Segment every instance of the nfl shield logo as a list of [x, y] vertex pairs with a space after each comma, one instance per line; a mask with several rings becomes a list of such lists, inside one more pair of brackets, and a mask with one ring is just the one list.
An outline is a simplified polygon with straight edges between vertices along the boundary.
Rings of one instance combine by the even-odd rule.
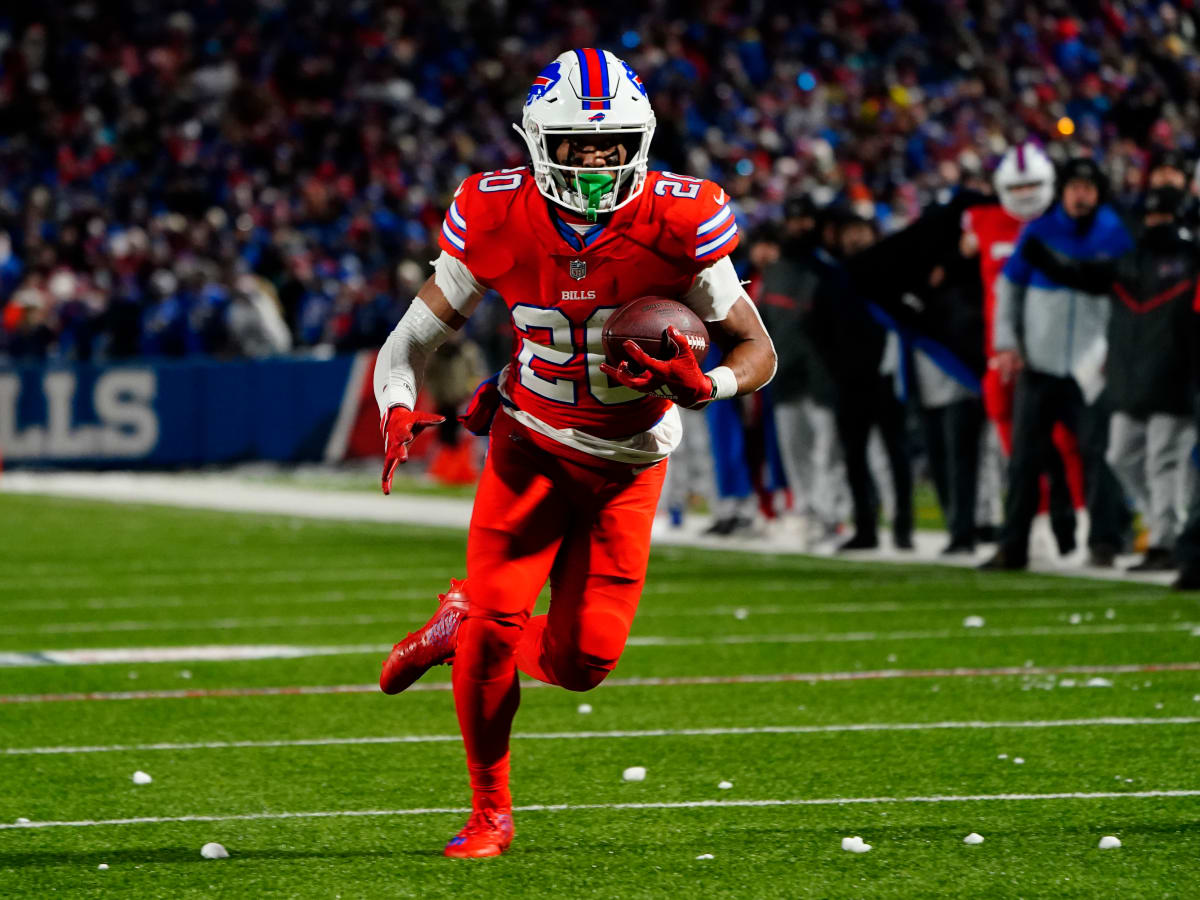
[[575, 280], [581, 280], [587, 275], [587, 266], [584, 260], [577, 259], [571, 261], [569, 265], [569, 275]]

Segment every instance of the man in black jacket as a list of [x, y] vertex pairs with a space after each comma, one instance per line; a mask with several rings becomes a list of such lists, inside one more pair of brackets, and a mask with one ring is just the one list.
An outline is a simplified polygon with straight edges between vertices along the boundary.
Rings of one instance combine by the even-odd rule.
[[948, 203], [929, 208], [915, 223], [883, 239], [846, 263], [853, 287], [879, 309], [886, 313], [909, 343], [916, 343], [913, 372], [922, 411], [931, 471], [950, 537], [947, 554], [974, 552], [980, 439], [983, 420], [978, 384], [984, 368], [984, 329], [982, 293], [977, 262], [964, 256], [960, 248], [964, 210], [989, 200], [985, 195], [963, 189]]
[[[782, 240], [780, 257], [763, 268], [757, 301], [764, 324], [778, 349], [778, 369], [771, 385], [778, 446], [792, 497], [792, 511], [803, 517], [805, 547], [836, 535], [848, 502], [845, 473], [835, 423], [836, 390], [833, 378], [813, 336], [822, 333], [821, 317], [829, 315], [828, 304], [820, 302], [822, 287], [838, 264], [816, 234], [815, 221], [808, 230], [788, 227]], [[788, 203], [788, 226], [792, 226], [805, 210], [799, 204]]]
[[1147, 191], [1142, 204], [1142, 221], [1133, 250], [1118, 259], [1089, 263], [1069, 261], [1037, 240], [1028, 241], [1022, 251], [1035, 266], [1081, 291], [1112, 294], [1113, 302], [1107, 333], [1106, 383], [1112, 409], [1107, 460], [1127, 494], [1139, 508], [1149, 532], [1149, 550], [1133, 571], [1159, 571], [1174, 568], [1173, 549], [1191, 491], [1192, 473], [1188, 458], [1197, 436], [1191, 417], [1190, 352], [1191, 306], [1200, 273], [1200, 260], [1192, 233], [1180, 225], [1187, 195], [1176, 186], [1157, 186]]
[[[867, 446], [872, 427], [879, 427], [891, 471], [895, 500], [895, 512], [892, 524], [894, 547], [910, 551], [913, 547], [913, 507], [911, 462], [908, 450], [904, 407], [895, 395], [893, 377], [880, 372], [887, 337], [885, 329], [870, 315], [864, 294], [855, 287], [842, 264], [831, 267], [820, 288], [821, 328], [813, 337], [836, 383], [836, 417], [854, 509], [854, 533], [839, 550], [875, 549], [878, 545], [877, 520], [881, 500], [867, 461]], [[877, 236], [873, 222], [843, 211], [829, 211], [822, 225], [832, 225], [838, 236], [838, 248], [848, 266], [856, 266], [859, 257], [867, 255]]]

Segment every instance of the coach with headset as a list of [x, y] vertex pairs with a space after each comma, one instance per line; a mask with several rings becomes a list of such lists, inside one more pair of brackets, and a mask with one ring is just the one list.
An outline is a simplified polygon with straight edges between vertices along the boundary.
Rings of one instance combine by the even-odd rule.
[[1040, 475], [1056, 421], [1077, 434], [1084, 465], [1090, 526], [1088, 541], [1091, 565], [1112, 566], [1130, 517], [1119, 486], [1105, 460], [1108, 418], [1101, 392], [1110, 302], [1107, 294], [1090, 294], [1057, 281], [1031, 264], [1022, 248], [1034, 236], [1059, 253], [1078, 261], [1117, 258], [1132, 248], [1132, 239], [1115, 210], [1105, 202], [1106, 181], [1095, 160], [1075, 157], [1063, 167], [1059, 200], [1050, 211], [1024, 228], [1019, 245], [997, 280], [994, 334], [995, 361], [1002, 378], [1018, 377], [1004, 524], [997, 553], [982, 567], [986, 569], [1022, 569], [1027, 566], [1029, 532], [1038, 507]]

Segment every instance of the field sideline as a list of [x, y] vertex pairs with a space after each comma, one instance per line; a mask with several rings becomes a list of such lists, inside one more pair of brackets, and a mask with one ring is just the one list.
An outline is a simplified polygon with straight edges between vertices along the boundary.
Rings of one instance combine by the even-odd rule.
[[[508, 857], [476, 864], [438, 856], [469, 800], [445, 668], [433, 671], [413, 692], [391, 699], [372, 689], [383, 649], [426, 618], [435, 595], [462, 566], [461, 529], [125, 504], [3, 492], [0, 500], [0, 895], [430, 897], [522, 896], [703, 897], [1187, 896], [1200, 876], [1200, 608], [1156, 585], [843, 560], [670, 546], [656, 548], [633, 639], [611, 681], [585, 697], [550, 688], [525, 690], [513, 745], [517, 841]], [[199, 847], [220, 840], [232, 858], [203, 861]], [[624, 783], [620, 772], [632, 764], [649, 768], [645, 782]], [[853, 834], [874, 847], [860, 856], [839, 848]], [[1096, 849], [1108, 833], [1122, 838], [1118, 851]], [[140, 768], [155, 780], [139, 787], [129, 777]], [[986, 838], [978, 847], [961, 842], [973, 830]]]

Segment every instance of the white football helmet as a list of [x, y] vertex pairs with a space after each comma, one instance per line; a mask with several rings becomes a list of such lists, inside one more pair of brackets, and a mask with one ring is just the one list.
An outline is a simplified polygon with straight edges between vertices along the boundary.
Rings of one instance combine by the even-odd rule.
[[1055, 166], [1040, 147], [1032, 143], [1027, 142], [1008, 148], [994, 174], [993, 183], [1002, 206], [1012, 215], [1024, 221], [1030, 221], [1040, 216], [1053, 202], [1055, 194]]
[[[565, 52], [541, 71], [531, 86], [525, 103], [521, 126], [512, 126], [522, 135], [530, 151], [536, 185], [541, 193], [554, 203], [594, 221], [598, 214], [613, 212], [631, 201], [642, 191], [646, 177], [649, 149], [656, 122], [644, 85], [629, 65], [605, 49], [584, 48]], [[629, 135], [624, 141], [628, 154], [624, 165], [600, 168], [560, 165], [555, 153], [564, 136], [595, 133]]]

